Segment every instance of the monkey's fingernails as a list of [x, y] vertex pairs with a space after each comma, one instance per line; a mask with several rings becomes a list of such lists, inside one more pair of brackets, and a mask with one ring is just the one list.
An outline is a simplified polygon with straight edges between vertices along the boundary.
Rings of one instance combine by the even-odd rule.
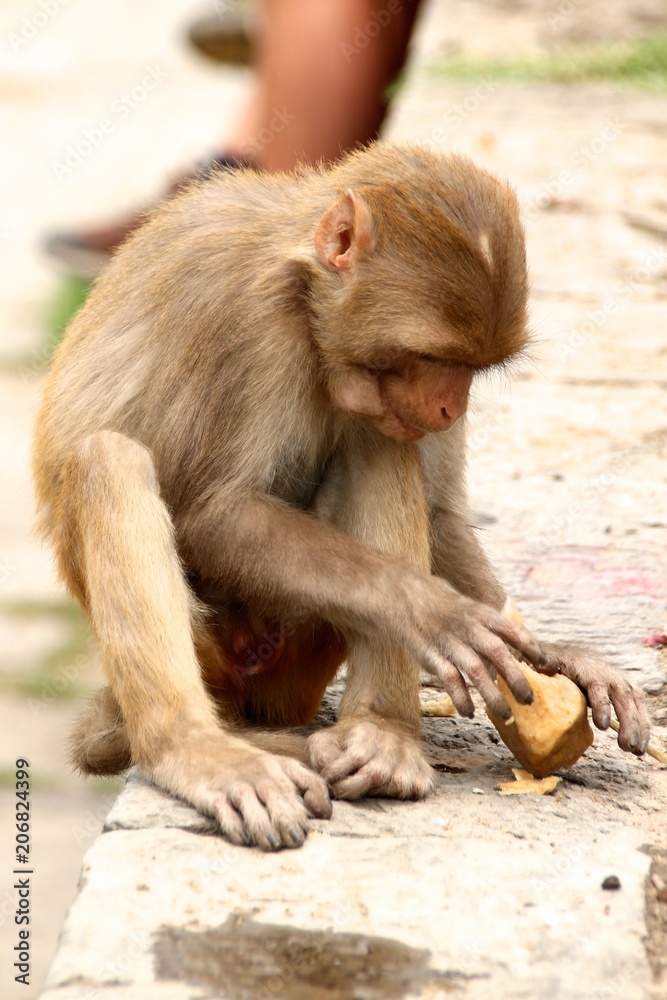
[[553, 676], [557, 674], [559, 670], [559, 666], [557, 662], [553, 660], [550, 660], [547, 656], [546, 662], [534, 665], [539, 672], [547, 676]]
[[296, 846], [300, 846], [304, 841], [305, 837], [305, 833], [300, 826], [299, 828], [293, 826], [288, 831], [289, 835]]
[[268, 833], [266, 836], [267, 841], [273, 850], [277, 850], [280, 845], [279, 841], [273, 833]]
[[642, 756], [645, 754], [648, 747], [648, 741], [644, 740], [641, 745], [639, 749], [639, 755]]
[[488, 701], [487, 705], [492, 714], [503, 722], [509, 722], [512, 718], [512, 712], [507, 702], [503, 696], [498, 693], [498, 697], [493, 699], [493, 701]]
[[544, 651], [535, 641], [531, 639], [524, 648], [524, 650], [530, 661], [530, 662], [536, 666], [546, 666], [549, 661], [547, 656]]

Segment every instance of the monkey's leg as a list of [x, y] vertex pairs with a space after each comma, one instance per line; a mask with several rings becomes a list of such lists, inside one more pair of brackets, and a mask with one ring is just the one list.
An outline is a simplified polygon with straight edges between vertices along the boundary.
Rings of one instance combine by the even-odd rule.
[[193, 642], [196, 606], [181, 569], [169, 514], [161, 499], [150, 453], [142, 446], [118, 433], [106, 431], [89, 436], [64, 473], [62, 502], [64, 536], [72, 539], [84, 577], [88, 608], [112, 691], [125, 721], [133, 763], [138, 763], [157, 784], [216, 818], [225, 833], [238, 844], [256, 843], [266, 849], [302, 844], [308, 813], [326, 817], [331, 811], [325, 782], [295, 760], [266, 753], [220, 728], [213, 704], [204, 688]]
[[[369, 793], [404, 798], [421, 798], [433, 788], [434, 775], [422, 752], [419, 739], [419, 702], [420, 670], [416, 661], [396, 645], [357, 634], [348, 634], [348, 678], [336, 725], [313, 735], [308, 743], [312, 761], [340, 798], [357, 798]], [[332, 475], [319, 502], [319, 510], [341, 530], [378, 549], [399, 555], [427, 573], [430, 565], [429, 532], [423, 475], [419, 451], [412, 443], [378, 439], [370, 432], [362, 432]]]

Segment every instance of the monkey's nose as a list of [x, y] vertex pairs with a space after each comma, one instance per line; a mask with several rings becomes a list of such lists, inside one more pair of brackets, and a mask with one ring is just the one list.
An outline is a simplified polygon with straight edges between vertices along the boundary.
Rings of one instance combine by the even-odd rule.
[[440, 418], [449, 426], [466, 413], [468, 404], [467, 395], [465, 398], [453, 400], [451, 398], [447, 400], [446, 404], [440, 406]]

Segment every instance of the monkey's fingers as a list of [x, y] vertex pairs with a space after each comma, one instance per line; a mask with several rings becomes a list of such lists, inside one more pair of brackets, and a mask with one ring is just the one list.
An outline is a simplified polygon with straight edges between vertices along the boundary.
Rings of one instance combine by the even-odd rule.
[[373, 792], [373, 788], [379, 788], [379, 774], [372, 761], [359, 770], [332, 784], [332, 792], [336, 798], [352, 801], [357, 800]]
[[335, 793], [337, 784], [343, 779], [361, 770], [373, 756], [373, 748], [367, 743], [362, 745], [358, 739], [351, 744], [336, 732], [336, 726], [329, 730], [324, 730], [312, 736], [309, 745], [313, 762]]
[[[503, 677], [515, 698], [521, 704], [530, 705], [533, 700], [533, 694], [528, 680], [517, 664], [513, 656], [504, 642], [491, 632], [477, 630], [472, 637], [475, 650]], [[509, 720], [511, 712], [506, 717], [500, 716]]]
[[474, 706], [463, 677], [459, 669], [448, 659], [440, 655], [427, 657], [425, 664], [426, 669], [437, 677], [442, 683], [444, 689], [451, 699], [458, 713], [462, 716], [470, 718], [474, 717]]
[[526, 659], [530, 663], [539, 668], [548, 667], [549, 663], [548, 657], [540, 644], [524, 626], [518, 624], [508, 617], [494, 612], [484, 623], [491, 632], [498, 636], [508, 645], [519, 651]]
[[592, 718], [595, 726], [599, 729], [603, 731], [607, 730], [610, 726], [612, 705], [609, 697], [609, 692], [608, 685], [600, 681], [593, 681], [587, 687], [585, 692], [587, 700], [592, 712]]
[[228, 800], [226, 795], [220, 795], [214, 803], [214, 814], [222, 833], [234, 844], [238, 846], [250, 846], [251, 840], [245, 828], [243, 818], [236, 808]]
[[266, 851], [277, 850], [282, 847], [299, 847], [305, 838], [304, 827], [307, 818], [305, 808], [294, 792], [290, 797], [281, 789], [271, 782], [262, 782], [256, 789], [250, 783], [238, 783], [228, 790], [229, 801], [243, 818], [244, 826], [251, 842]]
[[276, 785], [270, 782], [257, 785], [256, 792], [259, 802], [263, 805], [271, 823], [272, 831], [276, 833], [280, 846], [291, 848], [300, 847], [304, 842], [308, 833], [308, 826], [306, 810], [301, 804], [295, 810], [294, 794], [287, 795]]
[[323, 775], [330, 782], [335, 797], [353, 800], [369, 795], [418, 799], [426, 795], [432, 788], [434, 779], [433, 772], [421, 749], [419, 742], [407, 736], [405, 732], [384, 728], [373, 719], [359, 719], [340, 724], [311, 738], [311, 752], [315, 761], [319, 761]]
[[650, 725], [641, 693], [633, 687], [624, 678], [618, 683], [612, 682], [609, 687], [609, 695], [618, 719], [619, 725], [618, 741], [620, 748], [640, 756], [646, 752], [650, 731]]
[[511, 711], [505, 699], [494, 682], [487, 666], [474, 650], [463, 643], [455, 640], [450, 640], [447, 645], [448, 655], [459, 671], [464, 671], [474, 686], [478, 690], [488, 707], [502, 719], [507, 720], [511, 717]]
[[317, 818], [329, 819], [332, 814], [332, 805], [326, 781], [313, 771], [297, 761], [287, 757], [283, 764], [283, 768], [303, 797], [304, 804], [310, 816]]
[[342, 780], [335, 785], [333, 790], [336, 797], [348, 800], [355, 800], [365, 796], [383, 797], [416, 800], [425, 797], [434, 785], [434, 771], [423, 758], [418, 760], [413, 758], [405, 760], [389, 769], [385, 766], [387, 762], [380, 760], [372, 760], [357, 772]]

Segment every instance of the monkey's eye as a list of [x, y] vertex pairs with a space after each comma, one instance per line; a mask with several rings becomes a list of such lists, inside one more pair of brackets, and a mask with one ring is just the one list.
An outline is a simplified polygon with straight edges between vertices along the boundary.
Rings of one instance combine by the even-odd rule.
[[380, 367], [365, 366], [365, 370], [374, 377], [389, 376], [399, 376], [401, 373], [399, 369], [395, 367], [384, 366]]

